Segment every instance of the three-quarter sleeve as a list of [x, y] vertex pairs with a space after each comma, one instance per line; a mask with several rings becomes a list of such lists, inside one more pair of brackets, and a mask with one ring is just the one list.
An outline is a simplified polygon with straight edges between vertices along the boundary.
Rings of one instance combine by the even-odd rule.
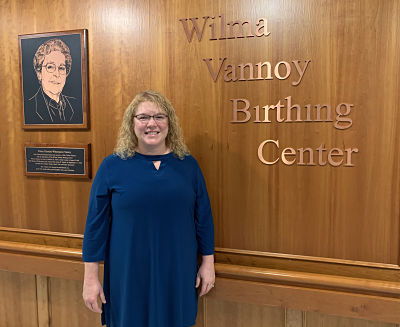
[[198, 246], [199, 251], [201, 255], [210, 255], [214, 253], [214, 227], [211, 208], [210, 202], [204, 178], [200, 168], [197, 164], [196, 175], [196, 193], [195, 216], [195, 222]]
[[83, 261], [88, 262], [96, 262], [103, 261], [105, 258], [106, 249], [109, 235], [109, 230], [111, 215], [111, 191], [109, 187], [108, 179], [107, 158], [101, 164], [97, 172], [92, 185], [86, 223], [83, 243], [82, 256]]

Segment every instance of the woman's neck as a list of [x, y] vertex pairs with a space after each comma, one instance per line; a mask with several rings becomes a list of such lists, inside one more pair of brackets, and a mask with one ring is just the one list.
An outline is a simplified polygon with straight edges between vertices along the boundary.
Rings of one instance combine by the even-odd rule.
[[55, 101], [57, 103], [59, 103], [60, 97], [60, 93], [56, 94], [52, 93], [45, 89], [43, 89], [44, 93], [49, 97]]
[[162, 155], [166, 154], [170, 152], [170, 150], [167, 146], [163, 145], [165, 146], [155, 147], [148, 147], [138, 146], [137, 151], [138, 152], [145, 155]]

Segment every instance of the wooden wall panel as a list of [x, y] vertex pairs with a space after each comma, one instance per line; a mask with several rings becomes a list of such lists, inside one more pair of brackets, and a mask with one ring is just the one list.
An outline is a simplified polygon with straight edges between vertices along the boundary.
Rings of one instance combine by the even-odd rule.
[[[0, 303], [0, 325], [11, 327], [29, 326], [40, 327], [91, 327], [100, 326], [100, 315], [90, 312], [83, 304], [81, 295], [82, 289], [82, 281], [72, 280], [11, 272], [0, 271], [0, 294], [3, 299]], [[236, 295], [231, 283], [227, 288], [219, 278], [217, 284], [218, 290], [213, 290], [208, 297], [200, 299], [198, 317], [195, 327], [229, 327], [233, 326], [242, 327], [258, 327], [262, 326], [285, 327], [399, 327], [399, 324], [329, 315], [318, 312], [296, 310], [286, 307], [291, 304], [289, 298], [281, 297], [281, 303], [268, 298], [261, 299], [261, 292], [253, 292], [253, 296], [246, 291]], [[375, 311], [367, 306], [358, 308]], [[355, 309], [358, 301], [352, 301]], [[269, 293], [269, 297], [274, 296], [273, 291]], [[244, 289], [250, 288], [245, 282]]]
[[237, 327], [252, 326], [257, 327], [262, 326], [285, 327], [398, 327], [398, 324], [384, 323], [360, 319], [348, 318], [323, 314], [316, 312], [308, 312], [269, 306], [253, 305], [222, 300], [207, 299], [207, 322], [206, 326], [211, 327], [215, 327], [232, 326]]
[[349, 318], [325, 315], [319, 313], [315, 313], [307, 312], [305, 316], [306, 316], [305, 323], [304, 327], [397, 327], [400, 325], [396, 324], [382, 323], [364, 320]]
[[[92, 130], [75, 132], [22, 132], [16, 122], [21, 119], [21, 110], [4, 110], [9, 119], [3, 119], [5, 139], [3, 151], [8, 151], [10, 160], [2, 163], [4, 172], [15, 166], [11, 174], [4, 177], [9, 201], [3, 200], [7, 215], [2, 217], [3, 225], [81, 233], [90, 184], [86, 181], [54, 180], [26, 178], [20, 174], [23, 164], [21, 155], [17, 155], [14, 146], [22, 141], [57, 142], [93, 142], [93, 163], [95, 170], [103, 156], [112, 151], [122, 112], [138, 89], [152, 87], [165, 92], [174, 102], [181, 117], [188, 143], [204, 168], [212, 197], [216, 220], [218, 245], [235, 248], [395, 263], [398, 257], [398, 203], [398, 183], [392, 184], [392, 180], [398, 180], [398, 157], [395, 138], [398, 128], [396, 77], [392, 72], [397, 70], [399, 61], [396, 53], [398, 22], [393, 18], [399, 9], [394, 0], [383, 3], [354, 1], [339, 5], [315, 6], [313, 1], [298, 2], [296, 7], [286, 2], [251, 6], [239, 1], [227, 4], [221, 0], [218, 7], [212, 2], [194, 5], [177, 1], [171, 3], [117, 2], [112, 6], [64, 1], [61, 5], [66, 8], [64, 19], [45, 14], [53, 9], [42, 3], [6, 2], [3, 8], [11, 12], [11, 22], [5, 22], [8, 33], [4, 34], [5, 53], [17, 54], [15, 36], [22, 33], [87, 27], [89, 31], [89, 77]], [[318, 123], [314, 126], [295, 124], [231, 124], [230, 98], [245, 97], [255, 104], [272, 104], [289, 95], [299, 103], [337, 103], [343, 100], [354, 102], [354, 125], [350, 131], [338, 131]], [[361, 149], [356, 168], [263, 166], [256, 157], [256, 146], [266, 138], [278, 138], [292, 147], [343, 144], [353, 144]], [[226, 83], [220, 80], [213, 83], [202, 59], [225, 57], [233, 63], [300, 58], [311, 58], [311, 64], [302, 84], [295, 88], [287, 81], [262, 81]], [[179, 19], [223, 13], [227, 19], [248, 18], [254, 21], [263, 13], [267, 16], [271, 36], [261, 39], [211, 41], [207, 40], [187, 42]], [[5, 86], [3, 101], [12, 98], [15, 103], [4, 102], [6, 108], [20, 108], [20, 97], [12, 96], [18, 88], [18, 59], [12, 55], [2, 62], [12, 82]], [[376, 127], [365, 136], [366, 127], [372, 124]], [[383, 145], [383, 140], [389, 140], [389, 152]], [[25, 200], [22, 206], [18, 204], [21, 194]], [[385, 115], [377, 111], [377, 107], [384, 108]], [[355, 238], [360, 246], [352, 246]], [[360, 85], [356, 89], [345, 85]], [[361, 54], [356, 49], [366, 49]]]
[[207, 307], [206, 326], [211, 327], [230, 326], [234, 327], [249, 326], [263, 326], [286, 327], [285, 322], [285, 309], [277, 307], [272, 307], [248, 304], [244, 303], [237, 303], [211, 299], [207, 299]]
[[[399, 71], [399, 2], [392, 0], [383, 2], [354, 0], [346, 2], [305, 0], [294, 3], [286, 1], [261, 2], [240, 0], [192, 2], [180, 1], [89, 1], [63, 0], [49, 4], [41, 1], [2, 1], [1, 8], [8, 18], [1, 21], [3, 47], [0, 66], [5, 78], [0, 91], [1, 151], [7, 160], [1, 160], [2, 185], [0, 226], [82, 233], [91, 181], [32, 178], [23, 177], [22, 145], [26, 142], [69, 142], [92, 143], [94, 174], [104, 156], [112, 152], [123, 111], [137, 91], [148, 88], [155, 88], [166, 94], [173, 102], [180, 117], [187, 143], [203, 168], [208, 185], [215, 215], [217, 246], [229, 248], [397, 264], [399, 255], [399, 139], [398, 85], [400, 77], [394, 72]], [[73, 29], [88, 28], [90, 129], [86, 131], [22, 131], [21, 126], [21, 108], [17, 34]], [[336, 130], [331, 123], [277, 123], [273, 114], [271, 123], [253, 123], [232, 124], [232, 99], [247, 98], [252, 106], [272, 105], [288, 96], [301, 105], [330, 103], [333, 108], [340, 102], [354, 103], [352, 128], [344, 131]], [[358, 147], [361, 151], [353, 156], [355, 167], [306, 166], [263, 165], [257, 157], [257, 147], [265, 139], [279, 140], [281, 146], [302, 147]], [[267, 61], [274, 65], [281, 60], [312, 60], [299, 86], [292, 86], [293, 79], [233, 82], [224, 82], [222, 76], [214, 83], [203, 59], [212, 57], [214, 70], [219, 58], [225, 58], [231, 64]], [[265, 17], [270, 35], [266, 37], [210, 41], [210, 28], [207, 23], [202, 41], [188, 42], [179, 19], [192, 17], [215, 16], [217, 30], [221, 13], [227, 20], [248, 19], [254, 23], [259, 17]], [[265, 156], [274, 156], [276, 152], [266, 149]], [[60, 7], [64, 8], [62, 13], [52, 14]]]
[[303, 327], [305, 318], [305, 313], [299, 310], [287, 309], [286, 308], [285, 321], [286, 327]]
[[49, 301], [49, 278], [45, 276], [36, 275], [36, 283], [37, 305], [38, 327], [46, 327], [50, 326], [51, 322], [51, 317]]
[[[304, 286], [290, 286], [283, 283], [275, 283], [247, 281], [230, 278], [220, 278], [217, 279], [215, 288], [209, 293], [207, 302], [211, 299], [247, 304], [288, 308], [310, 312], [317, 312], [329, 315], [341, 316], [374, 321], [380, 321], [390, 323], [400, 323], [399, 313], [400, 301], [399, 297], [389, 297], [350, 293], [339, 290], [321, 290]], [[208, 313], [208, 306], [206, 310]]]
[[101, 326], [100, 314], [94, 313], [85, 307], [82, 297], [82, 281], [70, 280], [55, 278], [49, 278], [49, 313], [51, 318], [51, 322], [50, 326], [65, 327], [79, 326], [80, 327], [88, 327]]
[[[8, 0], [0, 2], [0, 44], [0, 70], [3, 75], [0, 90], [0, 145], [1, 156], [0, 227], [7, 227], [79, 234], [83, 233], [91, 180], [84, 180], [24, 177], [23, 143], [92, 143], [92, 166], [94, 175], [103, 157], [112, 152], [124, 109], [138, 91], [151, 88], [161, 91], [172, 101], [179, 115], [186, 141], [202, 168], [207, 182], [215, 218], [217, 258], [221, 263], [300, 272], [320, 273], [325, 281], [332, 275], [399, 282], [400, 154], [399, 69], [400, 3], [396, 0], [379, 1], [371, 0], [334, 1], [304, 0], [299, 1], [209, 0], [198, 2], [178, 0], [98, 1], [59, 0], [54, 2]], [[18, 54], [18, 34], [77, 29], [88, 28], [89, 129], [76, 131], [21, 130], [22, 112]], [[277, 116], [271, 112], [271, 123], [254, 123], [254, 108], [248, 123], [232, 123], [232, 99], [247, 98], [251, 107], [273, 105], [289, 96], [297, 104], [331, 104], [333, 110], [340, 101], [355, 104], [351, 114], [353, 126], [347, 130], [336, 130], [331, 122], [276, 122]], [[257, 146], [266, 139], [279, 140], [281, 150], [285, 147], [356, 147], [360, 149], [353, 159], [355, 167], [309, 166], [285, 165], [281, 162], [270, 166], [262, 164], [257, 156]], [[292, 86], [293, 78], [256, 81], [224, 82], [222, 74], [214, 83], [203, 59], [212, 57], [212, 68], [217, 69], [218, 59], [224, 58], [232, 64], [300, 60], [312, 60], [299, 86]], [[224, 15], [226, 21], [267, 18], [269, 37], [219, 40], [210, 41], [210, 21], [206, 24], [203, 39], [188, 42], [179, 19], [198, 17], [200, 24], [206, 15], [214, 17], [218, 34], [219, 15]], [[44, 274], [54, 260], [53, 276], [59, 276], [69, 263], [69, 259], [53, 259], [60, 253], [69, 249], [47, 249], [44, 255], [24, 237], [6, 235], [1, 241], [27, 243], [12, 248], [18, 248], [15, 262], [19, 271]], [[57, 320], [65, 316], [61, 293], [46, 293], [46, 289], [64, 290], [70, 286], [73, 292], [65, 298], [78, 308], [79, 282], [36, 279], [37, 291], [41, 300], [52, 294]], [[210, 298], [212, 305], [204, 307], [197, 324], [204, 325], [231, 318], [208, 315], [214, 304], [227, 312], [235, 307], [243, 322], [249, 315], [260, 318], [265, 310], [245, 304], [241, 307]], [[11, 261], [0, 264], [5, 270], [12, 266], [10, 244], [2, 243], [2, 257]], [[38, 325], [46, 325], [45, 302], [38, 301]], [[336, 313], [348, 314], [353, 294], [336, 308]], [[30, 277], [1, 274], [0, 283], [10, 280], [19, 288], [18, 280]], [[322, 324], [337, 323], [338, 319], [311, 317]], [[262, 153], [269, 158], [275, 158], [279, 152], [269, 147]], [[75, 260], [70, 268], [75, 278], [80, 273]], [[32, 234], [33, 244], [46, 245], [39, 239]], [[317, 302], [313, 310], [330, 306]], [[71, 247], [76, 260], [76, 238]], [[34, 267], [40, 261], [47, 262], [45, 267]], [[26, 268], [20, 258], [25, 258], [31, 266]], [[397, 305], [396, 297], [385, 302]], [[343, 324], [353, 324], [351, 320], [342, 320]], [[395, 314], [386, 319], [396, 320]], [[277, 292], [274, 301], [282, 295]]]
[[[169, 94], [180, 115], [188, 143], [200, 162], [207, 180], [216, 215], [217, 245], [222, 247], [398, 264], [399, 173], [398, 134], [399, 129], [398, 94], [396, 87], [400, 79], [394, 72], [399, 70], [399, 54], [394, 50], [399, 44], [396, 34], [399, 30], [399, 23], [394, 14], [400, 12], [396, 1], [380, 3], [373, 1], [325, 2], [323, 6], [317, 1], [288, 2], [282, 1], [252, 3], [237, 1], [207, 2], [195, 5], [186, 2], [178, 7], [160, 1], [152, 3], [153, 8], [160, 8], [153, 34], [157, 37], [153, 50], [157, 55], [151, 64], [158, 73], [151, 82]], [[355, 104], [351, 116], [354, 125], [346, 131], [336, 130], [331, 123], [282, 123], [258, 124], [251, 122], [243, 124], [232, 124], [232, 104], [230, 99], [247, 98], [253, 106], [273, 105], [288, 96], [301, 105], [329, 103], [334, 111], [337, 104], [346, 102]], [[312, 167], [276, 165], [265, 166], [257, 159], [257, 147], [265, 139], [280, 140], [281, 149], [287, 146], [317, 148], [321, 143], [328, 147], [356, 147], [361, 150], [354, 157], [354, 168], [323, 166]], [[214, 84], [203, 59], [212, 58], [213, 69], [217, 69], [219, 58], [225, 58], [232, 64], [266, 62], [276, 63], [281, 60], [310, 59], [311, 63], [300, 86], [291, 86], [291, 80], [224, 82], [222, 75]], [[204, 15], [217, 17], [224, 13], [226, 20], [247, 19], [255, 22], [258, 17], [267, 17], [270, 36], [263, 39], [256, 38], [214, 41], [210, 41], [210, 28], [206, 25], [202, 41], [198, 42], [195, 36], [189, 44], [179, 19], [198, 16], [200, 27]]]
[[35, 275], [31, 275], [4, 271], [0, 271], [0, 326], [15, 327], [37, 327], [38, 325], [36, 286]]
[[[0, 226], [60, 231], [65, 232], [83, 233], [91, 182], [87, 180], [24, 177], [23, 143], [28, 142], [59, 143], [92, 143], [92, 168], [95, 173], [102, 159], [112, 152], [123, 112], [135, 94], [141, 90], [149, 87], [149, 67], [146, 63], [146, 52], [149, 46], [149, 36], [146, 32], [148, 25], [148, 1], [99, 1], [87, 2], [66, 0], [49, 3], [40, 1], [3, 1], [1, 4], [2, 18], [0, 25], [4, 33], [0, 36], [2, 44], [0, 64], [0, 69], [6, 77], [1, 84], [0, 104], [3, 109], [0, 114], [1, 122], [0, 134], [2, 158], [9, 158], [0, 162], [0, 170], [9, 172], [2, 177], [1, 203], [2, 213], [0, 217]], [[18, 34], [88, 28], [88, 55], [90, 118], [90, 129], [75, 131], [25, 131], [21, 130], [22, 112], [20, 93], [18, 47]]]

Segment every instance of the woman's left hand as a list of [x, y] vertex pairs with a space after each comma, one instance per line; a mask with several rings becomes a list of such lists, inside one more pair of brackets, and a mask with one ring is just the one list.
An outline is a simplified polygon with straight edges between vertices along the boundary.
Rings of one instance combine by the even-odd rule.
[[202, 263], [198, 271], [196, 279], [196, 288], [197, 288], [201, 285], [201, 289], [199, 295], [200, 296], [202, 296], [208, 293], [214, 286], [215, 280], [214, 257], [213, 255], [202, 256]]

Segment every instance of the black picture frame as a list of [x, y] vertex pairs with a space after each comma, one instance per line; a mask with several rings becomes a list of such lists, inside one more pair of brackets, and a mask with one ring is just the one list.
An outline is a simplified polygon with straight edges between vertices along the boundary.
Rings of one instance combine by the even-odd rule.
[[23, 109], [23, 129], [88, 129], [88, 87], [87, 64], [87, 29], [19, 35], [19, 46], [21, 85]]

